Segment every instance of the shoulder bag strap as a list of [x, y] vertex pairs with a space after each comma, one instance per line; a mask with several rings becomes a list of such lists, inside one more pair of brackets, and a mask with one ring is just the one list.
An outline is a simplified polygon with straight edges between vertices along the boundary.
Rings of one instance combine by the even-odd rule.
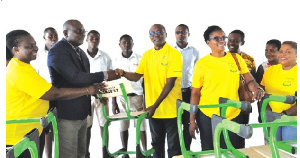
[[237, 58], [235, 53], [231, 53], [231, 54], [233, 57], [235, 61], [237, 66], [238, 66], [239, 71], [241, 71], [241, 67], [240, 66]]
[[240, 80], [244, 81], [242, 82], [245, 83], [246, 81], [243, 74], [241, 72], [241, 68], [239, 64], [238, 60], [235, 53], [231, 53], [231, 54], [233, 57], [239, 70], [240, 74]]

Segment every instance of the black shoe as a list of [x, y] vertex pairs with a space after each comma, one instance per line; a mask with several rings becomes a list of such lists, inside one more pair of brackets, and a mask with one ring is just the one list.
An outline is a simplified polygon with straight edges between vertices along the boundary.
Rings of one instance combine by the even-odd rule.
[[130, 158], [128, 154], [125, 154], [121, 157], [124, 158]]

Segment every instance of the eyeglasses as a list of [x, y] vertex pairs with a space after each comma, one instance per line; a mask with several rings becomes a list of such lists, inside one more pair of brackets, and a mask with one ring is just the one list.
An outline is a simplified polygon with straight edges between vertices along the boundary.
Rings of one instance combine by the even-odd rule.
[[148, 34], [151, 36], [155, 36], [156, 33], [158, 36], [159, 36], [165, 32], [158, 31], [156, 32], [152, 32]]
[[73, 31], [79, 34], [85, 34], [87, 31], [84, 29], [70, 29]]
[[175, 31], [176, 34], [181, 34], [179, 33], [183, 34], [186, 34], [188, 32], [184, 30], [180, 31]]
[[218, 42], [223, 41], [225, 41], [228, 37], [225, 36], [221, 37], [216, 36], [212, 38], [209, 39], [211, 40], [212, 39]]

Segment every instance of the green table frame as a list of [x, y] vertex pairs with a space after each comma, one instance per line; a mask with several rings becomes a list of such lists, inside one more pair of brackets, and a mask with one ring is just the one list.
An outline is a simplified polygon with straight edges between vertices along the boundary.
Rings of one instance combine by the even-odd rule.
[[[122, 154], [134, 154], [139, 158], [145, 158], [149, 156], [154, 153], [154, 149], [152, 148], [148, 150], [143, 150], [140, 144], [140, 127], [143, 119], [147, 118], [148, 113], [146, 112], [142, 113], [138, 115], [133, 115], [130, 111], [128, 99], [127, 94], [125, 87], [123, 83], [121, 83], [120, 86], [121, 91], [125, 101], [126, 111], [126, 116], [121, 118], [115, 118], [111, 117], [106, 114], [105, 106], [102, 107], [104, 117], [106, 121], [104, 125], [103, 135], [102, 144], [103, 157], [106, 158], [111, 158], [116, 157]], [[113, 153], [109, 151], [108, 144], [108, 127], [110, 123], [114, 121], [127, 120], [131, 120], [133, 119], [137, 119], [136, 130], [136, 151], [124, 151], [120, 149], [120, 150], [113, 152]], [[98, 94], [98, 98], [102, 98], [102, 94]]]
[[[241, 110], [250, 112], [252, 110], [251, 108], [251, 104], [247, 102], [242, 102], [231, 100], [224, 98], [220, 98], [219, 101], [220, 104], [208, 105], [193, 105], [180, 101], [182, 100], [177, 100], [177, 122], [178, 130], [180, 141], [180, 143], [182, 154], [185, 158], [190, 158], [194, 157], [196, 158], [200, 158], [201, 154], [203, 156], [211, 154], [213, 154], [216, 152], [213, 150], [201, 151], [193, 152], [195, 151], [190, 151], [186, 149], [183, 135], [182, 124], [182, 116], [183, 110], [189, 111], [190, 112], [196, 114], [198, 108], [221, 108], [221, 116], [225, 117], [226, 115], [226, 111], [228, 107], [232, 107], [241, 109]], [[235, 149], [232, 145], [229, 139], [228, 132], [227, 130], [222, 130], [224, 133], [224, 139], [226, 144], [228, 148], [226, 149], [222, 149], [218, 150], [224, 155], [228, 155], [228, 151], [232, 152], [235, 156], [241, 157], [246, 156], [245, 154]], [[237, 129], [241, 126], [236, 124], [235, 124], [232, 126], [236, 126]], [[238, 131], [231, 131], [235, 133]], [[219, 136], [217, 139], [218, 139], [219, 142]]]
[[[42, 127], [44, 128], [48, 126], [49, 123], [52, 123], [53, 128], [54, 140], [54, 157], [57, 158], [59, 157], [59, 149], [58, 136], [57, 123], [56, 118], [52, 112], [49, 112], [45, 117], [39, 118], [34, 118], [20, 119], [6, 120], [6, 124], [10, 124], [25, 123], [33, 123], [40, 122]], [[16, 153], [14, 157], [18, 157], [16, 156], [18, 153], [22, 153], [24, 150], [22, 149], [27, 149], [28, 147], [33, 158], [36, 153], [34, 152], [37, 152], [37, 156], [39, 151], [38, 150], [36, 151], [31, 149], [32, 147], [32, 143], [25, 143], [29, 141], [27, 140], [23, 140], [27, 138], [25, 138], [11, 148], [13, 148], [13, 149]], [[38, 149], [39, 144], [36, 144], [37, 147], [36, 148]], [[22, 142], [24, 143], [19, 143]], [[9, 158], [11, 158], [10, 156]]]

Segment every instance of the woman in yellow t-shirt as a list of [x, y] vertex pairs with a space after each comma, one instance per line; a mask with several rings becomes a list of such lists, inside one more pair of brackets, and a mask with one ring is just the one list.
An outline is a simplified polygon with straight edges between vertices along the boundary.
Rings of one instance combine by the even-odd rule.
[[[278, 56], [280, 64], [272, 66], [265, 72], [262, 79], [261, 84], [265, 89], [268, 94], [279, 95], [287, 96], [296, 95], [297, 89], [297, 43], [292, 41], [286, 41], [282, 43]], [[277, 113], [282, 113], [286, 115], [293, 116], [297, 116], [297, 104], [289, 104], [274, 102], [270, 102], [268, 107], [267, 105], [267, 109]], [[284, 126], [278, 128], [277, 135], [277, 140], [280, 141], [293, 140], [297, 139], [297, 128], [293, 126]]]
[[[267, 59], [268, 60], [259, 65], [258, 69], [257, 70], [256, 76], [255, 78], [257, 83], [261, 83], [261, 81], [265, 72], [270, 66], [279, 64], [279, 60], [278, 57], [279, 51], [281, 47], [281, 41], [280, 41], [276, 39], [272, 39], [272, 40], [267, 41], [265, 49], [265, 56]], [[257, 102], [258, 112], [259, 116], [258, 117], [258, 122], [262, 123], [261, 119], [261, 115], [260, 117], [262, 102], [260, 101]]]
[[[224, 31], [218, 26], [210, 26], [204, 33], [204, 37], [206, 44], [210, 47], [212, 52], [208, 55], [198, 60], [195, 66], [194, 71], [192, 84], [191, 101], [190, 103], [194, 105], [205, 105], [218, 104], [219, 97], [223, 97], [235, 100], [239, 100], [238, 94], [239, 82], [239, 71], [235, 61], [230, 52], [224, 52], [226, 44], [225, 40], [226, 38]], [[213, 140], [211, 122], [211, 118], [213, 114], [221, 115], [219, 108], [200, 108], [196, 115], [190, 113], [190, 126], [189, 130], [192, 137], [195, 139], [195, 130], [199, 127], [202, 150], [213, 150]], [[264, 94], [264, 92], [255, 81], [248, 69], [244, 60], [237, 54], [236, 56], [239, 62], [241, 68], [241, 72], [245, 76], [248, 87], [253, 92], [256, 99], [261, 99]], [[240, 109], [228, 107], [226, 114], [226, 118], [242, 124], [242, 116], [240, 115]], [[235, 148], [243, 148], [245, 144], [243, 139], [237, 135], [229, 131], [229, 135], [231, 142]], [[226, 148], [225, 140], [221, 140], [221, 147]]]
[[[30, 61], [35, 60], [37, 54], [38, 48], [34, 39], [26, 30], [13, 30], [6, 35], [6, 46], [12, 52], [13, 57], [7, 65], [6, 80], [6, 120], [14, 119], [33, 118], [41, 117], [46, 115], [49, 108], [49, 100], [56, 100], [60, 99], [63, 100], [75, 98], [86, 95], [92, 95], [97, 93], [102, 85], [100, 84], [96, 84], [81, 88], [57, 88], [53, 86], [36, 73], [34, 68], [30, 65]], [[6, 146], [13, 146], [23, 138], [23, 136], [35, 128], [38, 128], [40, 133], [40, 155], [42, 155], [44, 140], [45, 140], [42, 128], [39, 123], [23, 123], [19, 124], [6, 124]], [[27, 150], [19, 157], [30, 157], [29, 151]]]

